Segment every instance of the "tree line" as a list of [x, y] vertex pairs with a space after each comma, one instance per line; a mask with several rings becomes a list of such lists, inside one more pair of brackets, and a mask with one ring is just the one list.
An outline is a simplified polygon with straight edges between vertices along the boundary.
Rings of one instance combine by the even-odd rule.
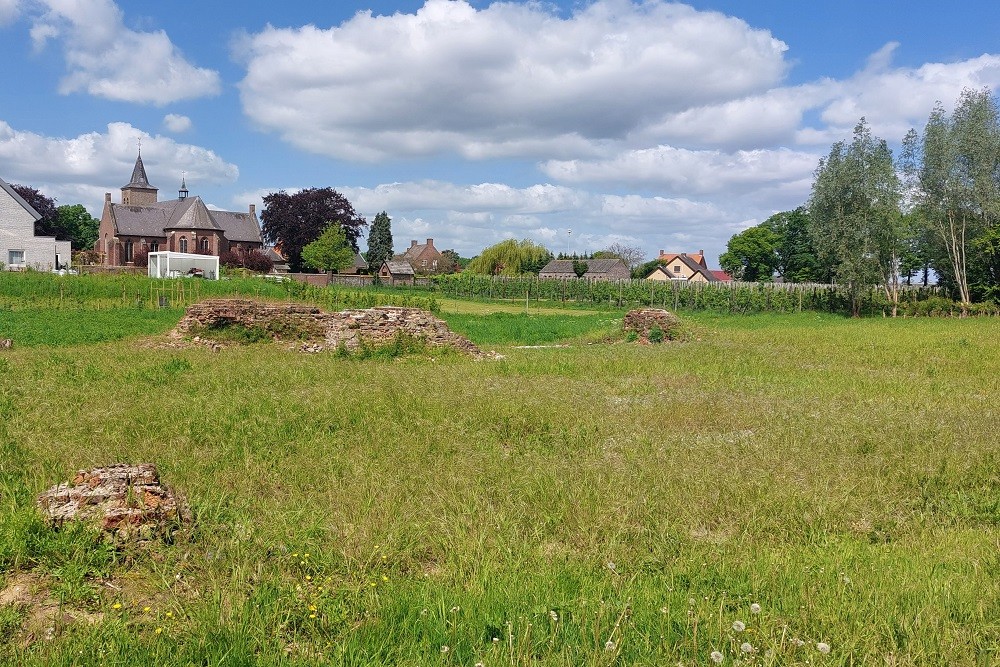
[[851, 141], [835, 143], [816, 169], [809, 203], [792, 211], [778, 213], [762, 223], [733, 236], [720, 260], [721, 267], [741, 281], [770, 281], [776, 274], [788, 282], [836, 282], [846, 288], [853, 314], [859, 314], [861, 294], [878, 285], [895, 312], [902, 284], [928, 283], [930, 274], [964, 308], [975, 302], [996, 301], [1000, 298], [1000, 109], [990, 89], [963, 91], [950, 115], [939, 102], [931, 112], [923, 131], [909, 130], [895, 159], [886, 141], [874, 135], [863, 117], [854, 129]]

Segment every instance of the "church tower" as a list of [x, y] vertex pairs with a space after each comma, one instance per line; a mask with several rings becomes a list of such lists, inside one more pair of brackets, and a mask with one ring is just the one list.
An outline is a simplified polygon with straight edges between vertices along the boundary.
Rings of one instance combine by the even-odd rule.
[[140, 150], [135, 164], [130, 182], [121, 188], [121, 203], [124, 205], [135, 205], [142, 206], [156, 203], [158, 189], [150, 184], [147, 177], [142, 160]]

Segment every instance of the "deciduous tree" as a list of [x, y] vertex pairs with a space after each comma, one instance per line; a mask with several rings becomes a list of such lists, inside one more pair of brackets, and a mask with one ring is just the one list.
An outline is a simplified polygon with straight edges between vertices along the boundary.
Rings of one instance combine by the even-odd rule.
[[353, 264], [356, 252], [349, 243], [343, 230], [339, 225], [330, 224], [318, 239], [306, 245], [302, 250], [302, 260], [304, 264], [323, 271], [337, 272], [347, 268]]
[[353, 251], [358, 251], [357, 241], [361, 232], [367, 225], [367, 221], [356, 213], [347, 198], [330, 187], [306, 189], [291, 195], [283, 191], [271, 193], [264, 198], [265, 209], [262, 213], [262, 234], [269, 243], [279, 245], [283, 253], [288, 259], [290, 270], [299, 272], [303, 266], [302, 251], [305, 246], [318, 238], [328, 226], [335, 225], [342, 229], [346, 241]]
[[779, 260], [777, 252], [780, 240], [779, 236], [767, 225], [761, 224], [734, 235], [727, 244], [727, 251], [720, 256], [720, 267], [736, 279], [750, 282], [771, 281]]
[[89, 214], [85, 207], [81, 204], [65, 205], [57, 207], [56, 238], [70, 240], [73, 250], [92, 249], [97, 241], [100, 221]]
[[58, 213], [56, 207], [55, 200], [45, 195], [33, 187], [16, 184], [10, 186], [14, 191], [40, 214], [41, 218], [34, 223], [34, 231], [37, 236], [52, 236], [64, 240], [69, 240], [65, 237], [57, 235], [58, 223]]
[[471, 261], [466, 270], [472, 273], [492, 275], [520, 275], [532, 273], [537, 274], [552, 258], [552, 253], [542, 246], [526, 239], [519, 242], [513, 239], [508, 239], [483, 250], [480, 255]]
[[821, 263], [829, 267], [836, 280], [846, 286], [851, 302], [852, 315], [860, 315], [860, 297], [863, 290], [875, 285], [882, 285], [893, 307], [893, 315], [898, 302], [899, 262], [903, 240], [900, 225], [900, 183], [895, 170], [891, 153], [885, 141], [873, 136], [864, 118], [855, 127], [851, 144], [837, 142], [817, 167], [810, 204], [810, 234]]

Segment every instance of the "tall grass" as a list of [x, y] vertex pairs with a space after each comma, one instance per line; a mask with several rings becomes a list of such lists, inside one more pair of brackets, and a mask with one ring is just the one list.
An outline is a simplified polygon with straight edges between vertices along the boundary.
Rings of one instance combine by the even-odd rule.
[[[221, 351], [142, 349], [132, 339], [60, 350], [17, 348], [0, 354], [0, 579], [35, 575], [41, 596], [63, 596], [65, 607], [102, 614], [96, 623], [55, 623], [51, 641], [28, 607], [0, 613], [4, 627], [27, 627], [0, 637], [0, 665], [88, 664], [607, 665], [709, 664], [714, 650], [729, 664], [986, 665], [1000, 661], [1000, 504], [1000, 462], [996, 451], [1000, 326], [995, 320], [852, 321], [835, 316], [697, 317], [688, 343], [641, 346], [623, 343], [517, 350], [562, 325], [545, 318], [503, 320], [469, 335], [504, 352], [503, 360], [475, 361], [456, 355], [361, 359], [299, 354], [258, 346]], [[98, 552], [89, 533], [48, 533], [34, 519], [33, 496], [78, 468], [116, 461], [151, 461], [192, 503], [198, 521], [188, 536], [148, 551]]]

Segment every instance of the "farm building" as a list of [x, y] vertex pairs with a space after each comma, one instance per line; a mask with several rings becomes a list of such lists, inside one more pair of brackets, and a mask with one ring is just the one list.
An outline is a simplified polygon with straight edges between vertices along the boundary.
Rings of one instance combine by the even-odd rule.
[[617, 258], [613, 259], [564, 260], [551, 260], [539, 273], [539, 278], [557, 278], [564, 279], [577, 278], [574, 261], [581, 262], [586, 265], [586, 271], [581, 277], [585, 279], [603, 281], [626, 280], [630, 279], [631, 273], [628, 267], [623, 260]]

